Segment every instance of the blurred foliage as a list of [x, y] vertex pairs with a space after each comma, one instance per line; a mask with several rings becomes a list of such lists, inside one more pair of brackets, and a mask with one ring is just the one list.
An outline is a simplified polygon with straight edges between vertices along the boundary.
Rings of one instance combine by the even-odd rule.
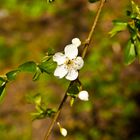
[[18, 66], [19, 67], [15, 70], [9, 71], [8, 74], [7, 72], [5, 76], [1, 77], [0, 78], [0, 104], [1, 102], [2, 101], [5, 89], [7, 83], [16, 79], [17, 75], [18, 74], [22, 72], [27, 72], [32, 73], [34, 74], [33, 79], [35, 81], [39, 79], [40, 75], [44, 72], [48, 74], [53, 74], [56, 67], [56, 63], [52, 60], [52, 56], [50, 56], [46, 55], [42, 61], [41, 60], [40, 64], [37, 64], [33, 61], [28, 61]]
[[130, 39], [128, 41], [126, 48], [124, 52], [125, 52], [124, 55], [124, 60], [125, 64], [129, 65], [130, 64], [135, 61], [137, 57], [138, 61], [140, 61], [140, 9], [138, 5], [133, 1], [131, 1], [131, 10], [128, 10], [127, 13], [127, 17], [128, 15], [130, 19], [129, 20], [125, 22], [123, 21], [118, 21], [116, 20], [112, 23], [114, 23], [114, 25], [113, 29], [109, 32], [111, 36], [113, 36], [119, 32], [127, 29], [129, 31], [130, 35]]
[[32, 117], [32, 120], [41, 119], [48, 117], [50, 117], [54, 116], [55, 111], [50, 108], [47, 108], [45, 103], [42, 103], [42, 98], [40, 94], [37, 94], [33, 96], [31, 95], [29, 95], [26, 97], [28, 102], [31, 103], [35, 104], [35, 106], [36, 112], [31, 113]]
[[[6, 91], [7, 95], [4, 101], [0, 106], [0, 139], [5, 140], [36, 140], [43, 139], [45, 130], [47, 130], [50, 119], [32, 121], [29, 114], [35, 111], [34, 106], [26, 102], [30, 99], [28, 98], [36, 97], [37, 93], [40, 93], [42, 98], [42, 103], [45, 103], [45, 107], [50, 108], [56, 108], [61, 100], [68, 83], [65, 79], [59, 80], [48, 75], [44, 72], [40, 76], [40, 73], [46, 69], [46, 58], [43, 59], [41, 65], [39, 65], [41, 59], [47, 52], [48, 48], [54, 48], [55, 51], [61, 51], [64, 47], [72, 38], [77, 37], [84, 41], [87, 36], [93, 21], [93, 18], [97, 9], [98, 2], [92, 4], [84, 0], [74, 0], [62, 1], [57, 0], [51, 4], [44, 0], [26, 0], [22, 1], [18, 0], [1, 0], [0, 9], [0, 70], [1, 68], [0, 75], [2, 75], [6, 73], [10, 80], [16, 78], [15, 82], [8, 82]], [[133, 140], [139, 140], [140, 136], [139, 132], [140, 120], [140, 65], [136, 62], [128, 66], [124, 66], [123, 61], [123, 53], [129, 38], [128, 32], [126, 31], [110, 39], [108, 33], [111, 29], [113, 25], [111, 23], [113, 19], [127, 20], [128, 18], [125, 13], [126, 9], [131, 9], [130, 3], [126, 0], [123, 0], [116, 3], [116, 1], [107, 1], [97, 26], [96, 31], [85, 61], [85, 66], [80, 72], [80, 77], [81, 81], [90, 94], [90, 98], [89, 102], [82, 102], [77, 99], [74, 103], [71, 109], [68, 101], [63, 110], [59, 119], [61, 123], [68, 131], [68, 136], [64, 139], [71, 140], [122, 140], [126, 139]], [[34, 78], [39, 79], [32, 83], [32, 75], [25, 73], [17, 74], [16, 68], [20, 65], [20, 68], [25, 61], [34, 62], [41, 68], [36, 71]], [[64, 138], [60, 135], [58, 127], [55, 127], [52, 135], [49, 139], [54, 140], [63, 140]], [[0, 81], [0, 85], [5, 85], [5, 77], [0, 76]], [[138, 5], [140, 4], [139, 0], [134, 0]], [[8, 72], [12, 69], [16, 69], [9, 74]], [[52, 50], [50, 50], [49, 55], [53, 54]], [[34, 70], [34, 66], [30, 70]]]

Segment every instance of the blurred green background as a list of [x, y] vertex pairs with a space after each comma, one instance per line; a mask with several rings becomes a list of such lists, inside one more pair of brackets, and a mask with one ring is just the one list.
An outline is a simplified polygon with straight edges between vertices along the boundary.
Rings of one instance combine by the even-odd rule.
[[[140, 65], [136, 62], [126, 67], [123, 62], [123, 51], [129, 36], [127, 31], [123, 32], [111, 39], [108, 34], [112, 27], [112, 20], [117, 19], [127, 20], [126, 13], [126, 9], [128, 9], [130, 4], [128, 0], [119, 1], [113, 0], [108, 0], [105, 5], [99, 20], [97, 27], [95, 31], [93, 40], [87, 54], [84, 67], [80, 72], [80, 77], [85, 89], [89, 91], [90, 99], [88, 102], [83, 102], [77, 99], [73, 107], [69, 107], [69, 99], [67, 102], [59, 118], [60, 124], [68, 130], [68, 136], [65, 138], [60, 135], [58, 127], [55, 124], [50, 140], [125, 140], [140, 140], [139, 125], [140, 127]], [[0, 0], [0, 75], [3, 75], [7, 72], [15, 68], [26, 61], [31, 60], [39, 62], [46, 53], [48, 48], [54, 48], [56, 52], [58, 51], [62, 51], [65, 46], [70, 43], [72, 38], [77, 37], [84, 41], [86, 38], [90, 29], [99, 4], [100, 3], [91, 4], [86, 0], [57, 0], [54, 3], [50, 4], [43, 0]], [[6, 92], [6, 96], [3, 103], [0, 106], [0, 140], [42, 140], [50, 122], [50, 118], [35, 121], [31, 121], [30, 113], [35, 111], [34, 105], [28, 103], [28, 96], [40, 93], [43, 97], [44, 102], [50, 107], [57, 109], [58, 104], [59, 104], [68, 85], [68, 81], [64, 79], [60, 80], [43, 73], [39, 81], [33, 82], [31, 74], [21, 73], [14, 82], [9, 83]], [[140, 4], [139, 0], [134, 1]]]

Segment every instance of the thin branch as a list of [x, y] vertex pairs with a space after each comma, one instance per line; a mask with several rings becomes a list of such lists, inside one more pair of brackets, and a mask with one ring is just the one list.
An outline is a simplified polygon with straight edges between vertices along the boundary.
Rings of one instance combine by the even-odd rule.
[[70, 82], [70, 83], [67, 89], [61, 102], [55, 115], [49, 127], [47, 132], [46, 133], [44, 140], [48, 140], [49, 136], [51, 133], [53, 127], [60, 113], [62, 108], [63, 108], [63, 105], [67, 99], [68, 95], [67, 96], [67, 92], [69, 88], [73, 83], [75, 81]]
[[[101, 0], [100, 3], [98, 10], [96, 15], [91, 29], [87, 38], [85, 42], [84, 48], [82, 53], [82, 57], [84, 58], [87, 52], [87, 50], [89, 46], [92, 39], [93, 34], [95, 30], [95, 28], [97, 24], [99, 17], [100, 14], [103, 6], [105, 2], [105, 0]], [[70, 81], [70, 83], [61, 102], [55, 115], [47, 131], [45, 135], [44, 140], [48, 140], [54, 125], [61, 111], [61, 108], [62, 110], [64, 104], [67, 99], [68, 95], [67, 96], [67, 92], [69, 88], [74, 82], [73, 80], [71, 83]]]
[[89, 33], [88, 37], [85, 42], [84, 49], [82, 53], [82, 57], [84, 58], [87, 52], [87, 50], [91, 42], [93, 34], [95, 30], [95, 28], [97, 24], [101, 11], [104, 4], [106, 0], [101, 0], [100, 3], [99, 7], [98, 8], [97, 14], [96, 15], [91, 29]]

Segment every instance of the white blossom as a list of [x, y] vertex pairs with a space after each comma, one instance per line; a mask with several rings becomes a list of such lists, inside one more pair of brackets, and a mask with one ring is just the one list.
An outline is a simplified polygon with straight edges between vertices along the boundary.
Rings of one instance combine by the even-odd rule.
[[78, 76], [78, 70], [82, 68], [84, 64], [84, 62], [82, 58], [83, 57], [78, 56], [78, 49], [77, 47], [81, 45], [81, 41], [77, 38], [75, 38], [72, 40], [72, 44], [67, 45], [64, 49], [64, 54], [60, 52], [55, 53], [55, 55], [53, 57], [53, 61], [57, 62], [57, 67], [54, 72], [54, 76], [56, 76], [60, 78], [66, 77], [66, 79], [71, 81], [75, 80]]
[[83, 90], [84, 91], [80, 91], [78, 95], [78, 97], [80, 100], [87, 101], [89, 100], [89, 95], [87, 91]]

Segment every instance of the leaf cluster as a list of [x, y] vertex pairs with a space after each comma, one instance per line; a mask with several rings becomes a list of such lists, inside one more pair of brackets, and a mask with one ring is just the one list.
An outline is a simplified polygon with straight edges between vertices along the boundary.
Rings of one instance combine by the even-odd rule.
[[130, 20], [126, 21], [121, 21], [117, 20], [113, 21], [114, 28], [113, 26], [113, 28], [109, 33], [111, 36], [112, 37], [118, 33], [119, 32], [124, 30], [128, 30], [130, 34], [130, 38], [129, 39], [126, 47], [124, 53], [124, 61], [126, 65], [128, 65], [135, 61], [136, 59], [140, 60], [140, 9], [137, 4], [135, 4], [132, 0], [131, 2], [131, 10], [128, 10], [127, 12], [127, 16], [128, 16]]
[[52, 60], [52, 53], [53, 55], [52, 51], [48, 51], [47, 55], [45, 56], [39, 64], [33, 61], [28, 61], [18, 66], [17, 69], [7, 72], [5, 75], [0, 77], [0, 102], [1, 102], [4, 96], [6, 84], [11, 81], [15, 80], [18, 74], [22, 72], [27, 72], [33, 74], [33, 81], [34, 81], [38, 80], [41, 74], [43, 73], [52, 74], [56, 67], [56, 63]]
[[55, 112], [53, 109], [49, 108], [46, 107], [46, 105], [42, 100], [41, 94], [37, 93], [39, 94], [33, 95], [35, 96], [29, 95], [28, 94], [27, 99], [31, 104], [32, 102], [35, 106], [36, 112], [31, 113], [32, 119], [32, 120], [41, 119], [48, 117], [50, 117], [54, 116]]

